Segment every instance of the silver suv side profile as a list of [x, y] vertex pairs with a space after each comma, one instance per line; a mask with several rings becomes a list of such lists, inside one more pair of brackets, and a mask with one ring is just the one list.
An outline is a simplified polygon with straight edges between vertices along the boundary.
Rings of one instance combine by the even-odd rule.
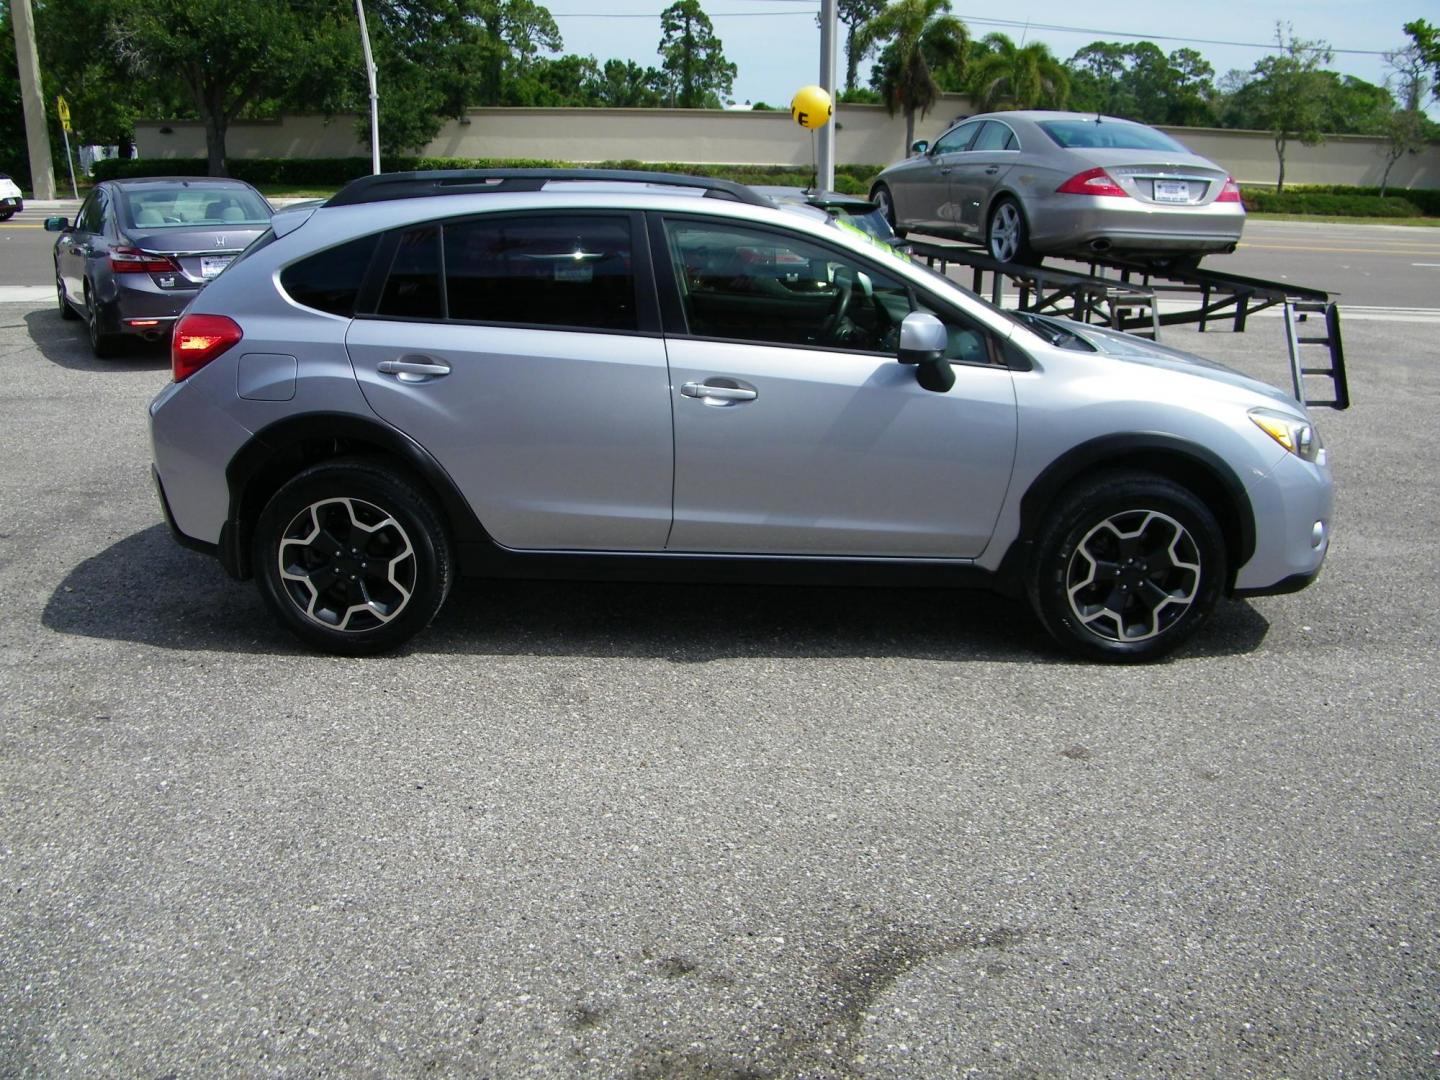
[[1333, 480], [1308, 412], [1290, 395], [1219, 365], [1139, 338], [1061, 319], [1008, 313], [827, 214], [781, 206], [729, 181], [639, 172], [492, 170], [390, 174], [355, 180], [323, 205], [286, 213], [190, 303], [172, 337], [173, 380], [149, 405], [155, 480], [166, 521], [179, 542], [214, 554], [233, 577], [253, 578], [279, 621], [316, 648], [354, 656], [395, 649], [432, 621], [458, 576], [987, 587], [1027, 601], [1057, 643], [1085, 658], [1139, 662], [1168, 654], [1197, 630], [1223, 597], [1296, 591], [1317, 576], [1329, 545]]

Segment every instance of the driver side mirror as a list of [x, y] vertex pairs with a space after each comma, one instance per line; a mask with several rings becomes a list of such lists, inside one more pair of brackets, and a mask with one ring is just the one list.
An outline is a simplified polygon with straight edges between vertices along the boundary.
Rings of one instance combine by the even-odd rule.
[[63, 216], [53, 216], [45, 219], [44, 226], [45, 231], [56, 232], [63, 232], [69, 230], [70, 226], [69, 220]]
[[926, 390], [943, 393], [951, 389], [955, 381], [954, 371], [945, 355], [948, 344], [948, 332], [943, 322], [932, 314], [924, 312], [910, 312], [901, 323], [899, 348], [897, 358], [900, 363], [916, 366], [917, 382]]
[[928, 140], [921, 139], [913, 143], [911, 149], [914, 154], [919, 155], [924, 155], [928, 150], [930, 145]]

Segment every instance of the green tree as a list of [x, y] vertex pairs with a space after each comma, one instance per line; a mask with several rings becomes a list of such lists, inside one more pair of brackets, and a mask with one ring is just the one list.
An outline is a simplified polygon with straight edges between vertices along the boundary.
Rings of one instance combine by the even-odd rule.
[[1428, 69], [1431, 86], [1431, 95], [1440, 100], [1440, 29], [1430, 24], [1425, 20], [1421, 19], [1404, 24], [1404, 32], [1411, 37], [1413, 46], [1416, 50], [1421, 63]]
[[846, 65], [844, 87], [845, 92], [855, 91], [859, 64], [868, 50], [862, 47], [861, 32], [865, 24], [877, 16], [885, 7], [885, 0], [837, 0], [837, 20], [846, 26], [845, 43]]
[[992, 49], [972, 65], [969, 75], [969, 87], [978, 107], [983, 111], [991, 111], [1004, 103], [1015, 109], [1065, 108], [1069, 100], [1070, 79], [1067, 70], [1043, 42], [1038, 41], [1019, 47], [1003, 34], [991, 34], [985, 39], [992, 42]]
[[633, 108], [658, 106], [664, 104], [663, 91], [665, 76], [658, 69], [642, 67], [634, 61], [610, 59], [605, 61], [596, 78], [592, 93], [595, 103], [600, 106]]
[[355, 21], [340, 14], [344, 9], [317, 5], [312, 7], [276, 0], [116, 0], [110, 34], [119, 59], [131, 76], [179, 86], [205, 126], [209, 174], [226, 175], [225, 153], [227, 129], [233, 120], [260, 105], [316, 107], [334, 101], [338, 83], [335, 74], [340, 58], [350, 58], [357, 52]]
[[1324, 142], [1328, 81], [1322, 67], [1332, 59], [1332, 52], [1326, 42], [1298, 40], [1284, 24], [1276, 24], [1277, 52], [1258, 61], [1235, 95], [1255, 127], [1271, 132], [1278, 162], [1277, 192], [1283, 191], [1287, 146], [1295, 139], [1306, 145], [1318, 145]]
[[552, 59], [540, 59], [531, 66], [533, 77], [529, 82], [532, 98], [524, 104], [545, 107], [591, 107], [598, 104], [595, 91], [600, 77], [600, 67], [595, 57], [569, 54]]
[[1386, 88], [1393, 88], [1399, 100], [1398, 106], [1386, 120], [1384, 131], [1387, 139], [1386, 164], [1380, 187], [1381, 198], [1385, 196], [1390, 175], [1395, 165], [1404, 157], [1417, 154], [1424, 149], [1428, 140], [1440, 133], [1440, 129], [1424, 115], [1421, 106], [1431, 82], [1424, 58], [1418, 45], [1413, 42], [1408, 47], [1385, 54], [1388, 71]]
[[[137, 116], [143, 115], [162, 116], [195, 115], [171, 79], [158, 82], [133, 78], [122, 64], [114, 40], [117, 4], [112, 0], [48, 0], [36, 10], [37, 33], [48, 100], [53, 103], [54, 94], [64, 94], [70, 107], [73, 127], [72, 143], [116, 144], [128, 158]], [[75, 33], [77, 25], [88, 28], [85, 34]]]
[[[542, 52], [557, 53], [563, 48], [563, 39], [548, 9], [530, 0], [469, 0], [477, 10], [473, 18], [483, 27], [486, 52], [483, 83], [479, 97], [470, 104], [499, 105], [530, 105], [538, 92], [535, 82], [535, 66]], [[443, 4], [445, 0], [426, 0]]]
[[[385, 154], [418, 150], [436, 135], [445, 119], [462, 117], [468, 107], [479, 105], [569, 104], [567, 82], [586, 77], [578, 69], [587, 58], [575, 58], [552, 70], [545, 52], [558, 52], [564, 44], [549, 10], [531, 0], [366, 0], [378, 68], [381, 146]], [[349, 105], [363, 112], [366, 90], [358, 58], [346, 83]], [[357, 124], [361, 140], [369, 140], [368, 117]]]
[[1071, 81], [1069, 106], [1078, 111], [1103, 113], [1151, 124], [1202, 124], [1212, 122], [1210, 99], [1214, 96], [1213, 70], [1195, 50], [1181, 49], [1166, 55], [1152, 43], [1095, 42], [1079, 50], [1065, 65]]
[[965, 24], [952, 14], [949, 0], [895, 0], [864, 26], [858, 36], [862, 51], [867, 52], [880, 42], [888, 42], [872, 79], [882, 95], [889, 112], [903, 111], [906, 125], [905, 146], [913, 145], [916, 115], [923, 117], [939, 99], [942, 91], [934, 73], [934, 67], [945, 65], [963, 65], [969, 36]]
[[21, 188], [30, 188], [30, 175], [14, 34], [8, 3], [0, 12], [0, 172], [12, 177]]
[[663, 62], [661, 67], [671, 82], [673, 103], [683, 108], [720, 108], [723, 96], [730, 94], [737, 71], [736, 66], [726, 60], [721, 42], [698, 0], [678, 0], [661, 13], [662, 36], [658, 50]]
[[1214, 81], [1215, 70], [1196, 50], [1184, 48], [1170, 52], [1168, 59], [1172, 80], [1169, 107], [1166, 120], [1169, 124], [1185, 126], [1208, 126], [1216, 121], [1214, 101], [1216, 96]]
[[1321, 121], [1322, 128], [1326, 133], [1383, 135], [1390, 116], [1395, 110], [1395, 100], [1388, 89], [1355, 77], [1331, 71], [1319, 72], [1323, 82], [1322, 90], [1324, 114]]

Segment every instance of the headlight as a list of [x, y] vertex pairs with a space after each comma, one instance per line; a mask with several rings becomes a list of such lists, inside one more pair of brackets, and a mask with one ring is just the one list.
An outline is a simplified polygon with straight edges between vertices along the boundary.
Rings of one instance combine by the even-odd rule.
[[1315, 462], [1323, 459], [1323, 448], [1318, 432], [1310, 422], [1281, 412], [1264, 409], [1251, 409], [1248, 415], [1255, 424], [1285, 449], [1307, 461]]

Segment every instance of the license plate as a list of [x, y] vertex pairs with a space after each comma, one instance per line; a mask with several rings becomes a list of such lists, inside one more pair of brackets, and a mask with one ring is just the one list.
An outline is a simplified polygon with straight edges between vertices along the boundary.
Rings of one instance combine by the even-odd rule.
[[219, 275], [233, 260], [233, 254], [223, 256], [201, 256], [201, 274], [203, 279], [207, 281]]
[[1154, 198], [1156, 202], [1175, 203], [1188, 203], [1190, 199], [1190, 190], [1188, 182], [1155, 180], [1154, 185]]

